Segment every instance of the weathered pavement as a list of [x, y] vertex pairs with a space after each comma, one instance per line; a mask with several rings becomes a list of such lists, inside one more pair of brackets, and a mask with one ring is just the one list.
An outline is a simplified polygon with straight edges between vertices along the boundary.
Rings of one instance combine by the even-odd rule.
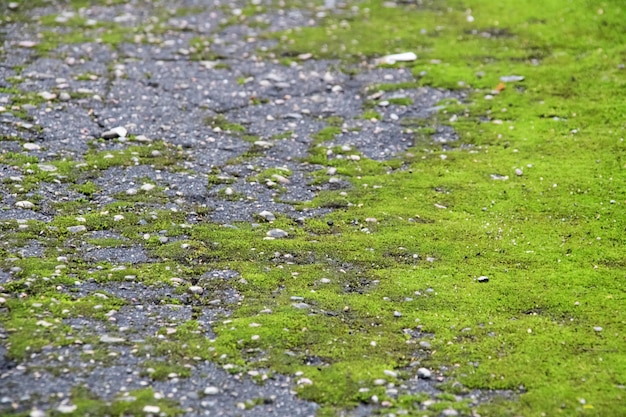
[[[210, 222], [230, 227], [233, 222], [258, 222], [283, 214], [297, 220], [323, 215], [333, 207], [305, 209], [300, 205], [322, 192], [351, 186], [330, 169], [323, 181], [314, 181], [313, 173], [324, 168], [305, 161], [317, 145], [316, 134], [333, 122], [340, 128], [324, 141], [325, 149], [341, 147], [331, 158], [387, 160], [414, 144], [400, 122], [432, 115], [438, 102], [453, 94], [423, 87], [376, 96], [381, 120], [362, 118], [370, 84], [411, 81], [410, 71], [364, 65], [354, 75], [340, 71], [337, 63], [300, 56], [287, 66], [269, 52], [277, 41], [259, 35], [315, 23], [323, 9], [269, 7], [266, 11], [244, 21], [240, 16], [247, 2], [184, 1], [134, 2], [78, 8], [42, 2], [42, 8], [4, 3], [0, 73], [0, 159], [3, 268], [0, 274], [3, 306], [15, 298], [29, 302], [29, 315], [37, 318], [34, 328], [24, 316], [24, 328], [0, 328], [0, 410], [40, 416], [48, 412], [75, 413], [77, 399], [141, 405], [136, 408], [120, 408], [128, 413], [182, 413], [189, 415], [307, 416], [316, 414], [317, 405], [294, 396], [298, 376], [279, 375], [264, 369], [241, 373], [198, 357], [183, 373], [172, 372], [156, 377], [153, 364], [167, 362], [167, 352], [157, 352], [159, 343], [192, 318], [201, 324], [197, 331], [208, 339], [213, 338], [212, 323], [225, 319], [243, 298], [235, 289], [224, 286], [207, 297], [209, 302], [198, 305], [193, 297], [204, 282], [242, 279], [236, 271], [216, 268], [195, 279], [191, 293], [176, 289], [190, 287], [168, 263], [163, 272], [169, 285], [159, 285], [124, 269], [159, 264], [167, 255], [154, 250], [154, 246], [184, 239], [185, 235], [168, 236], [169, 220], [162, 225], [156, 220], [164, 210], [174, 214], [183, 228]], [[90, 300], [86, 306], [100, 315], [70, 313], [63, 302], [31, 300], [43, 283], [62, 297]], [[21, 343], [26, 355], [18, 359], [8, 354], [10, 336], [29, 331], [40, 346]], [[432, 383], [415, 377], [412, 383], [389, 387], [390, 391], [437, 393]], [[35, 273], [19, 263], [31, 259], [51, 259], [48, 273]], [[133, 240], [117, 225], [129, 221], [142, 238]], [[443, 129], [433, 136], [442, 143], [454, 139], [454, 133]], [[395, 98], [412, 98], [412, 106], [398, 106], [384, 101]], [[117, 277], [111, 283], [100, 279], [102, 270]], [[359, 407], [354, 413], [370, 414], [376, 407]], [[95, 224], [89, 214], [101, 214], [104, 224]], [[155, 394], [145, 399], [138, 394], [150, 387]], [[128, 203], [117, 213], [113, 208], [117, 202]], [[123, 300], [124, 305], [112, 305], [112, 300]]]

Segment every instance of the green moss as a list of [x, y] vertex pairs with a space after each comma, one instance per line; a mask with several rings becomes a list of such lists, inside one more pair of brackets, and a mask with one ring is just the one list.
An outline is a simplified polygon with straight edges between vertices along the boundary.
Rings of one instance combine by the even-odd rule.
[[179, 378], [186, 378], [192, 375], [190, 368], [165, 362], [148, 361], [143, 363], [144, 369], [141, 376], [149, 376], [152, 380], [159, 381], [164, 381], [171, 378], [175, 375]]
[[[467, 18], [469, 4], [425, 2], [419, 10], [410, 6], [386, 8], [372, 1], [361, 5], [359, 16], [345, 18], [347, 26], [329, 16], [322, 29], [309, 28], [278, 34], [291, 40], [279, 44], [279, 52], [292, 55], [307, 52], [328, 58], [351, 59], [371, 58], [412, 49], [420, 56], [412, 68], [417, 80], [403, 85], [375, 86], [369, 91], [389, 91], [420, 86], [478, 89], [468, 104], [444, 103], [440, 120], [457, 119], [453, 125], [464, 144], [473, 148], [443, 153], [431, 147], [410, 150], [415, 156], [409, 170], [391, 175], [363, 174], [367, 164], [330, 161], [315, 147], [310, 160], [351, 172], [355, 188], [344, 194], [322, 194], [312, 205], [325, 206], [342, 197], [348, 210], [334, 212], [332, 232], [324, 234], [323, 223], [311, 229], [328, 250], [329, 239], [341, 237], [343, 245], [334, 253], [368, 268], [380, 281], [377, 290], [367, 292], [370, 300], [380, 291], [391, 299], [418, 291], [422, 294], [403, 308], [434, 335], [434, 352], [425, 362], [433, 366], [459, 364], [452, 374], [470, 388], [516, 389], [522, 384], [526, 391], [517, 402], [496, 401], [480, 410], [482, 415], [578, 413], [620, 415], [621, 409], [620, 375], [626, 365], [613, 337], [605, 337], [607, 327], [612, 335], [624, 333], [625, 319], [618, 305], [618, 250], [624, 239], [612, 232], [623, 221], [616, 215], [624, 187], [614, 174], [624, 166], [618, 154], [622, 146], [623, 126], [617, 114], [624, 97], [619, 71], [624, 33], [616, 29], [625, 12], [616, 1], [596, 7], [582, 1], [564, 5], [551, 0], [538, 9], [529, 4], [483, 0], [471, 4], [472, 23]], [[343, 393], [354, 390], [330, 379], [304, 395], [332, 402], [335, 394], [324, 391], [331, 386]], [[491, 100], [483, 99], [498, 85], [500, 75], [523, 74], [526, 80], [520, 84], [506, 83], [505, 90]], [[403, 125], [425, 135], [434, 133], [432, 120], [403, 120]], [[374, 249], [370, 258], [348, 249], [357, 246]], [[492, 180], [492, 174], [508, 174], [507, 181]], [[489, 275], [489, 283], [477, 283], [477, 276]], [[378, 311], [384, 304], [372, 303], [369, 311]], [[434, 287], [436, 295], [424, 296], [427, 287]], [[369, 216], [378, 218], [375, 224], [362, 221]], [[324, 48], [329, 40], [340, 47]], [[599, 109], [590, 103], [608, 103]]]
[[375, 111], [371, 110], [368, 110], [364, 112], [361, 117], [364, 119], [369, 120], [373, 119], [380, 120], [382, 119], [382, 115], [379, 113]]
[[212, 128], [218, 128], [225, 132], [237, 134], [242, 133], [246, 131], [245, 127], [241, 124], [229, 122], [223, 115], [220, 114], [216, 116], [209, 116], [205, 118], [204, 122]]
[[276, 134], [271, 136], [270, 139], [274, 140], [278, 140], [287, 139], [291, 138], [293, 134], [293, 131], [285, 131], [287, 132]]
[[78, 387], [73, 390], [71, 397], [72, 403], [78, 408], [70, 415], [81, 416], [90, 415], [94, 416], [117, 415], [141, 415], [146, 413], [142, 409], [147, 405], [160, 407], [159, 413], [168, 416], [180, 415], [183, 412], [176, 406], [174, 401], [162, 398], [156, 396], [154, 391], [150, 388], [139, 390], [130, 391], [127, 395], [117, 397], [112, 401], [103, 401], [97, 397], [85, 387]]
[[[350, 62], [412, 49], [418, 54], [417, 62], [400, 64], [411, 69], [416, 80], [398, 84], [373, 86], [370, 90], [389, 91], [426, 86], [467, 89], [466, 100], [442, 102], [440, 113], [431, 119], [400, 119], [403, 128], [427, 138], [441, 122], [451, 124], [461, 139], [446, 150], [426, 142], [410, 149], [405, 157], [381, 163], [363, 158], [352, 160], [335, 156], [354, 152], [312, 145], [308, 162], [337, 168], [337, 174], [353, 184], [350, 189], [324, 192], [301, 208], [334, 208], [330, 214], [298, 223], [280, 215], [273, 224], [220, 226], [206, 222], [184, 227], [185, 213], [151, 212], [149, 206], [122, 201], [91, 214], [88, 201], [64, 208], [49, 224], [29, 222], [24, 230], [14, 221], [0, 223], [4, 241], [22, 248], [35, 238], [47, 248], [43, 258], [24, 258], [0, 249], [3, 268], [18, 267], [5, 289], [9, 313], [0, 319], [8, 334], [9, 356], [19, 358], [45, 345], [68, 343], [62, 310], [103, 319], [102, 312], [120, 307], [121, 300], [93, 296], [78, 300], [58, 293], [46, 278], [54, 277], [54, 284], [71, 288], [77, 276], [91, 276], [98, 282], [121, 281], [131, 274], [140, 282], [157, 285], [176, 277], [191, 280], [214, 268], [235, 269], [243, 279], [201, 282], [209, 295], [230, 287], [245, 296], [230, 317], [214, 324], [217, 340], [208, 340], [194, 319], [137, 348], [164, 361], [149, 363], [161, 379], [173, 372], [185, 376], [187, 358], [195, 357], [231, 365], [230, 372], [239, 373], [257, 367], [310, 379], [314, 384], [298, 386], [299, 396], [322, 404], [320, 415], [337, 415], [375, 395], [391, 402], [390, 413], [433, 416], [450, 407], [468, 415], [470, 405], [453, 397], [470, 389], [510, 389], [520, 395], [515, 400], [495, 399], [477, 410], [482, 415], [623, 415], [626, 362], [623, 346], [626, 323], [623, 284], [624, 215], [623, 104], [626, 97], [623, 78], [624, 10], [621, 3], [546, 0], [539, 9], [529, 0], [476, 0], [472, 4], [450, 0], [384, 6], [371, 0], [323, 20], [321, 28], [308, 27], [276, 35], [286, 37], [277, 48], [285, 60], [304, 52]], [[55, 179], [87, 185], [88, 176], [108, 167], [142, 163], [173, 169], [182, 157], [179, 149], [155, 144], [116, 151], [89, 151], [84, 165], [70, 161], [53, 161], [54, 172], [39, 169], [37, 159], [19, 154], [1, 154], [2, 162], [22, 169], [28, 186]], [[135, 265], [68, 263], [61, 269], [53, 251], [67, 249], [83, 237], [69, 234], [65, 228], [77, 224], [77, 210], [87, 211], [80, 222], [90, 230], [110, 230], [144, 247], [157, 262]], [[407, 366], [416, 360], [432, 369], [448, 366], [447, 377], [464, 385], [445, 383], [437, 402], [425, 407], [426, 394], [386, 398], [385, 388], [373, 386], [390, 369], [401, 370], [397, 383], [413, 375]], [[140, 392], [130, 408], [116, 409], [117, 402], [105, 405], [83, 393], [75, 396], [81, 414], [139, 414], [152, 393]], [[424, 357], [408, 330], [432, 333], [430, 354]], [[506, 83], [498, 94], [492, 93], [502, 75], [524, 74], [522, 83]], [[327, 120], [327, 141], [340, 132], [343, 120]], [[267, 230], [278, 227], [290, 233], [287, 238], [267, 240]], [[224, 119], [208, 122], [213, 127], [244, 133]], [[102, 238], [88, 243], [112, 247], [126, 241]], [[198, 39], [197, 53], [210, 55], [210, 42]], [[161, 243], [161, 230], [182, 240]], [[200, 307], [211, 298], [196, 296], [192, 302]], [[212, 186], [220, 181], [217, 171], [208, 178]], [[258, 155], [263, 151], [254, 147], [243, 158]]]
[[419, 87], [422, 85], [417, 81], [407, 81], [405, 82], [394, 83], [376, 84], [368, 87], [368, 91], [372, 92], [376, 92], [380, 91], [385, 92], [390, 92], [403, 90], [414, 89]]
[[94, 194], [100, 191], [99, 187], [97, 187], [94, 183], [90, 181], [86, 181], [85, 183], [81, 184], [74, 184], [73, 189], [89, 197], [90, 197]]
[[340, 127], [332, 126], [327, 126], [318, 132], [312, 135], [313, 139], [314, 139], [313, 144], [320, 144], [324, 142], [331, 141], [336, 135], [341, 134], [342, 131]]
[[404, 106], [408, 106], [413, 104], [413, 99], [406, 97], [402, 98], [392, 98], [388, 100], [389, 104], [399, 105]]

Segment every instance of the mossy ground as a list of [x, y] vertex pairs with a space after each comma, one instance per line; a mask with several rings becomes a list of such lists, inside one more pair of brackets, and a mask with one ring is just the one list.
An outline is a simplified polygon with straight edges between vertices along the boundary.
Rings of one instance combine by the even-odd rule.
[[[344, 59], [347, 66], [395, 52], [416, 51], [419, 60], [405, 64], [415, 75], [414, 83], [373, 85], [370, 90], [389, 91], [427, 86], [468, 90], [468, 102], [448, 101], [433, 120], [419, 126], [418, 139], [430, 135], [429, 124], [451, 124], [461, 139], [445, 151], [424, 141], [393, 161], [328, 159], [323, 144], [341, 132], [342, 120], [332, 120], [313, 140], [309, 162], [334, 167], [355, 186], [351, 190], [324, 192], [307, 207], [334, 207], [332, 214], [298, 223], [286, 217], [255, 227], [241, 223], [234, 229], [205, 222], [187, 226], [185, 214], [122, 201], [83, 214], [100, 191], [91, 180], [107, 167], [141, 163], [175, 171], [181, 154], [163, 143], [86, 154], [83, 161], [50, 161], [56, 171], [41, 170], [37, 158], [11, 153], [0, 157], [25, 173], [18, 194], [31, 192], [43, 181], [78, 182], [73, 188], [85, 196], [79, 207], [66, 205], [51, 222], [1, 222], [3, 269], [14, 269], [2, 323], [8, 334], [9, 355], [16, 360], [45, 345], [71, 343], [61, 318], [81, 315], [104, 319], [104, 312], [121, 307], [125, 302], [112, 296], [75, 298], [56, 291], [88, 273], [97, 282], [118, 281], [135, 274], [147, 285], [168, 284], [173, 276], [192, 281], [212, 268], [236, 269], [245, 280], [227, 283], [246, 297], [230, 318], [216, 326], [217, 339], [211, 341], [197, 331], [198, 323], [193, 319], [158, 343], [154, 356], [168, 358], [170, 363], [186, 363], [191, 358], [212, 359], [237, 372], [257, 367], [307, 378], [313, 383], [299, 386], [299, 395], [322, 404], [321, 415], [331, 415], [376, 396], [390, 402], [390, 410], [417, 416], [451, 406], [466, 414], [469, 406], [450, 397], [427, 412], [418, 405], [428, 398], [419, 395], [387, 398], [383, 387], [374, 387], [374, 379], [389, 377], [384, 370], [396, 370], [400, 381], [412, 372], [407, 365], [416, 361], [433, 369], [448, 366], [447, 376], [468, 388], [512, 390], [520, 395], [482, 405], [480, 415], [553, 415], [618, 416], [626, 414], [626, 332], [624, 257], [624, 134], [626, 10], [619, 0], [602, 2], [546, 0], [539, 5], [529, 0], [448, 0], [388, 8], [375, 1], [359, 3], [358, 9], [329, 16], [322, 25], [278, 34], [285, 39], [275, 53], [291, 57], [310, 52], [317, 58]], [[141, 245], [160, 262], [125, 266], [59, 260], [79, 238], [65, 228], [81, 223], [89, 230], [110, 230], [127, 240], [110, 238], [90, 241], [100, 246]], [[90, 399], [87, 392], [73, 395], [79, 411], [98, 415], [140, 411], [115, 408]], [[42, 258], [22, 258], [15, 252], [36, 239], [45, 247]], [[416, 329], [432, 335], [429, 354], [425, 356], [407, 330]], [[213, 127], [244, 133], [243, 125], [217, 117], [206, 122]], [[265, 240], [267, 230], [278, 227], [290, 232], [287, 239]], [[173, 369], [153, 361], [154, 379], [163, 377]], [[135, 408], [154, 398], [152, 391], [138, 392]], [[523, 74], [523, 82], [500, 84], [500, 76]], [[223, 281], [203, 282], [206, 292], [222, 290]], [[182, 240], [165, 243], [158, 239], [159, 230]], [[254, 179], [268, 180], [279, 171], [267, 170]], [[201, 308], [209, 299], [195, 296], [192, 302]], [[178, 412], [169, 404], [161, 404], [166, 413]], [[382, 116], [365, 112], [368, 119]]]
[[[344, 59], [353, 62], [411, 50], [418, 54], [417, 62], [402, 64], [411, 67], [419, 85], [468, 90], [472, 93], [467, 103], [446, 105], [437, 118], [452, 125], [462, 138], [455, 150], [414, 149], [410, 169], [390, 175], [371, 174], [351, 178], [360, 192], [348, 195], [354, 207], [331, 216], [337, 228], [353, 219], [378, 218], [375, 231], [366, 236], [345, 232], [324, 238], [341, 240], [344, 259], [359, 259], [368, 247], [374, 249], [368, 272], [381, 280], [378, 289], [368, 292], [366, 312], [378, 311], [388, 331], [400, 320], [405, 327], [418, 318], [425, 330], [435, 334], [434, 351], [426, 362], [432, 365], [457, 364], [453, 373], [469, 388], [523, 389], [518, 401], [486, 405], [481, 412], [487, 415], [623, 415], [626, 358], [623, 353], [625, 318], [623, 308], [625, 280], [621, 264], [624, 226], [624, 119], [624, 20], [626, 12], [621, 2], [550, 1], [542, 2], [486, 1], [420, 2], [421, 6], [382, 7], [379, 2], [363, 2], [354, 17], [329, 17], [322, 28], [304, 28], [285, 34], [278, 53], [312, 53], [317, 57]], [[399, 306], [380, 304], [383, 296], [400, 298], [425, 287], [433, 287], [438, 295], [406, 303], [407, 316], [395, 321], [389, 312]], [[416, 265], [408, 265], [387, 255], [398, 250], [420, 254]], [[523, 74], [524, 82], [499, 85], [501, 76]], [[478, 276], [489, 276], [489, 283], [477, 283]], [[391, 91], [393, 84], [373, 88]], [[367, 370], [376, 360], [368, 355]], [[432, 263], [424, 262], [426, 256], [436, 259]], [[345, 252], [353, 247], [354, 258]]]

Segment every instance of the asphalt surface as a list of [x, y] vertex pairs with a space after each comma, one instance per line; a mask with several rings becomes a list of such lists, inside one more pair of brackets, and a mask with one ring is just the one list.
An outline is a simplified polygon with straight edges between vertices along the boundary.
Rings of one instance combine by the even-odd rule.
[[[311, 173], [322, 168], [302, 161], [310, 151], [315, 134], [327, 126], [326, 117], [343, 118], [342, 133], [323, 146], [343, 146], [343, 157], [359, 156], [384, 161], [415, 144], [400, 122], [408, 118], [426, 118], [436, 112], [437, 102], [457, 94], [423, 87], [375, 96], [378, 103], [397, 97], [413, 99], [412, 106], [378, 105], [381, 121], [361, 119], [371, 84], [413, 80], [409, 70], [364, 64], [354, 76], [339, 71], [338, 63], [303, 56], [286, 66], [267, 53], [276, 43], [260, 34], [316, 24], [320, 13], [343, 13], [347, 10], [269, 7], [267, 12], [240, 24], [237, 15], [246, 2], [222, 2], [211, 0], [178, 0], [90, 6], [76, 11], [67, 5], [48, 3], [44, 8], [0, 3], [6, 16], [27, 16], [2, 25], [0, 57], [0, 151], [37, 157], [40, 165], [63, 159], [82, 161], [91, 148], [109, 152], [161, 140], [181, 155], [175, 170], [143, 164], [113, 167], [99, 171], [93, 181], [100, 190], [92, 199], [101, 207], [116, 200], [118, 193], [131, 195], [147, 183], [155, 184], [164, 194], [156, 208], [185, 210], [196, 206], [208, 209], [208, 220], [225, 225], [238, 221], [255, 221], [255, 215], [264, 210], [296, 218], [322, 215], [331, 209], [298, 210], [295, 203], [310, 200], [322, 190], [349, 187], [349, 182], [339, 177], [326, 184], [312, 184]], [[207, 338], [213, 338], [212, 323], [227, 316], [240, 297], [234, 290], [214, 295], [223, 302], [199, 312], [188, 303], [188, 295], [175, 292], [174, 288], [148, 286], [128, 277], [124, 283], [100, 284], [87, 278], [71, 292], [77, 297], [114, 295], [129, 302], [106, 321], [74, 317], [63, 322], [79, 335], [96, 336], [108, 347], [106, 357], [92, 357], [93, 345], [76, 343], [63, 346], [47, 346], [18, 363], [5, 357], [6, 347], [0, 342], [0, 411], [43, 415], [47, 412], [71, 413], [71, 391], [79, 386], [87, 387], [97, 399], [109, 401], [133, 390], [150, 387], [162, 397], [174, 400], [187, 416], [315, 416], [318, 405], [299, 399], [294, 393], [294, 376], [272, 374], [263, 384], [255, 382], [270, 370], [239, 376], [209, 361], [197, 361], [186, 378], [174, 375], [157, 382], [141, 371], [147, 356], [139, 356], [131, 342], [142, 343], [163, 328], [173, 328], [194, 317]], [[75, 201], [83, 196], [64, 181], [43, 181], [33, 191], [19, 192], [22, 171], [8, 163], [0, 164], [1, 219], [51, 221], [57, 214], [53, 202]], [[103, 248], [86, 242], [90, 238], [124, 238], [112, 230], [89, 231], [75, 246], [73, 256], [92, 263], [138, 264], [158, 261], [143, 247]], [[43, 256], [44, 247], [34, 239], [21, 248], [9, 248], [23, 258]], [[433, 383], [416, 379], [400, 388], [406, 392], [437, 393]], [[128, 41], [112, 45], [106, 40], [112, 28], [136, 29]], [[287, 179], [249, 180], [269, 168], [291, 173]], [[432, 139], [443, 144], [456, 139], [453, 131], [440, 127]], [[212, 270], [212, 279], [239, 279], [236, 271]], [[126, 128], [126, 137], [98, 140], [113, 128]], [[50, 51], [40, 53], [37, 46], [53, 40], [57, 34], [61, 42]], [[379, 407], [365, 404], [351, 412], [355, 415], [370, 415]], [[11, 284], [15, 270], [0, 270], [0, 285]], [[62, 41], [75, 32], [83, 30], [87, 38], [77, 43]], [[210, 53], [200, 54], [197, 38], [210, 39]], [[243, 127], [245, 131], [230, 131], [221, 127], [224, 121]], [[207, 221], [189, 211], [188, 224]], [[37, 198], [36, 208], [17, 204]], [[487, 393], [468, 393], [476, 402]], [[8, 330], [0, 327], [0, 341], [6, 339]], [[72, 26], [78, 17], [87, 26]], [[263, 402], [245, 403], [262, 397]], [[25, 97], [37, 98], [31, 105]], [[163, 303], [164, 298], [178, 303]]]

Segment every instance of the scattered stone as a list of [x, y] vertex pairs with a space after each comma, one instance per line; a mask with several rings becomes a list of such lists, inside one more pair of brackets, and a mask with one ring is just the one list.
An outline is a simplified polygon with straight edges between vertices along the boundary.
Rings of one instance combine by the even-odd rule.
[[188, 290], [190, 293], [199, 295], [203, 294], [204, 290], [201, 286], [200, 286], [193, 285], [188, 288]]
[[104, 139], [108, 139], [125, 138], [127, 135], [127, 129], [121, 126], [119, 126], [106, 131], [102, 134], [102, 138]]
[[70, 94], [66, 92], [63, 92], [59, 94], [59, 100], [65, 102], [72, 100]]
[[44, 99], [44, 100], [49, 101], [53, 100], [57, 98], [57, 94], [52, 93], [45, 91], [38, 94], [38, 96], [39, 96]]
[[33, 409], [29, 414], [29, 417], [46, 417], [46, 415], [47, 415], [45, 411], [37, 409]]
[[388, 65], [392, 65], [398, 62], [408, 62], [415, 61], [417, 58], [416, 54], [412, 52], [403, 53], [388, 55], [378, 59], [376, 62], [379, 66], [384, 64]]
[[425, 341], [420, 341], [419, 344], [420, 347], [427, 349], [431, 348], [431, 344], [429, 342]]
[[204, 389], [204, 394], [207, 395], [217, 395], [220, 391], [218, 387], [213, 386], [209, 386]]
[[15, 203], [15, 206], [19, 208], [27, 209], [31, 209], [35, 207], [34, 203], [24, 200], [23, 201], [19, 201]]
[[18, 44], [18, 46], [25, 48], [32, 48], [37, 45], [37, 42], [31, 41], [20, 41]]
[[145, 183], [139, 188], [144, 191], [149, 191], [153, 190], [156, 186], [157, 185], [149, 183]]
[[518, 168], [519, 169], [515, 169], [515, 174], [518, 176], [522, 176], [523, 174], [523, 170]]
[[298, 309], [306, 309], [310, 308], [310, 305], [306, 303], [302, 302], [298, 303], [292, 303], [292, 306]]
[[277, 181], [282, 184], [289, 184], [290, 182], [291, 181], [287, 178], [281, 175], [277, 174], [273, 174], [272, 177], [273, 178]]
[[298, 386], [299, 385], [311, 385], [314, 383], [308, 378], [302, 378], [297, 381]]
[[480, 283], [484, 283], [489, 282], [489, 278], [486, 276], [481, 276], [477, 278], [477, 281]]
[[320, 281], [320, 283], [327, 284], [331, 282], [331, 280], [327, 278], [321, 278]]
[[525, 78], [524, 76], [514, 75], [510, 75], [508, 76], [502, 76], [500, 77], [500, 81], [505, 83], [508, 82], [519, 82], [524, 80]]
[[136, 188], [130, 188], [126, 190], [125, 193], [130, 196], [135, 195], [137, 195], [138, 191]]
[[143, 412], [149, 414], [158, 414], [160, 411], [160, 407], [158, 406], [145, 405], [143, 409]]
[[77, 406], [72, 404], [62, 404], [57, 407], [57, 411], [62, 414], [69, 414], [74, 412], [77, 408]]
[[259, 140], [254, 142], [254, 145], [262, 148], [267, 149], [271, 148], [274, 144], [272, 142]]
[[600, 332], [604, 329], [602, 327], [598, 326], [594, 326], [593, 329], [596, 332]]
[[111, 344], [122, 343], [126, 341], [126, 339], [118, 337], [108, 336], [110, 335], [104, 335], [99, 338], [101, 343]]
[[67, 231], [74, 234], [77, 233], [79, 233], [87, 231], [87, 230], [86, 226], [82, 225], [76, 225], [78, 226], [73, 226], [67, 227]]
[[38, 145], [33, 143], [25, 143], [24, 145], [23, 143], [23, 148], [29, 151], [36, 151], [41, 149], [42, 148]]
[[276, 238], [284, 238], [288, 236], [288, 232], [285, 231], [281, 229], [275, 228], [277, 229], [272, 229], [265, 233], [267, 237]]
[[45, 164], [38, 164], [38, 168], [42, 171], [45, 172], [53, 172], [57, 171], [57, 167], [53, 165]]
[[441, 413], [441, 416], [444, 417], [454, 417], [459, 415], [458, 411], [454, 410], [456, 409], [449, 408], [448, 409], [444, 409]]
[[276, 219], [275, 215], [271, 212], [266, 210], [264, 210], [257, 214], [261, 217], [267, 221], [269, 221], [270, 222], [275, 220]]
[[490, 176], [492, 180], [496, 180], [505, 181], [509, 179], [510, 178], [506, 175], [495, 174], [491, 174]]
[[417, 374], [418, 378], [423, 379], [431, 379], [432, 374], [431, 371], [426, 368], [421, 367], [421, 368], [418, 369]]
[[398, 375], [397, 372], [390, 370], [384, 370], [384, 374], [387, 376], [394, 377], [392, 378], [397, 378]]
[[397, 318], [402, 317], [402, 313], [398, 311], [394, 311], [393, 315]]

